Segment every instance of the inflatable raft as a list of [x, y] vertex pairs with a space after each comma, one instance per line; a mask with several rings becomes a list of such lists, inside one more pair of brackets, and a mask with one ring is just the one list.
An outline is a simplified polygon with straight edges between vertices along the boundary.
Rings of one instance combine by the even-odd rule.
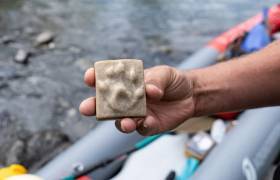
[[[260, 109], [248, 110], [239, 117], [240, 122], [225, 138], [222, 143], [214, 148], [198, 169], [192, 179], [199, 180], [209, 179], [222, 180], [253, 180], [262, 179], [265, 173], [270, 166], [280, 150], [280, 107], [269, 107]], [[114, 156], [131, 148], [136, 143], [144, 138], [137, 133], [129, 134], [123, 134], [116, 130], [114, 122], [100, 122], [97, 127], [65, 151], [51, 161], [45, 166], [39, 170], [36, 174], [42, 178], [56, 180], [76, 173], [77, 169], [86, 169], [109, 157]], [[263, 20], [262, 12], [217, 37], [204, 47], [182, 62], [178, 67], [180, 69], [190, 69], [204, 67], [217, 63], [217, 58], [227, 50], [228, 46]], [[121, 161], [116, 161], [108, 166], [89, 174], [94, 179], [108, 179], [119, 169], [122, 163]], [[279, 6], [275, 6], [269, 10], [272, 11], [279, 10]]]

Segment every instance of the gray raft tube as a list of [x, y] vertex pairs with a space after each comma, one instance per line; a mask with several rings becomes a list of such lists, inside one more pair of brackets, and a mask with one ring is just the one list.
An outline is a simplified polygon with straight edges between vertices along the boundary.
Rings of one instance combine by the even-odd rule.
[[[107, 158], [118, 154], [130, 148], [137, 142], [144, 138], [136, 133], [131, 134], [129, 135], [118, 132], [115, 127], [113, 122], [102, 122], [88, 134], [59, 155], [38, 171], [36, 174], [41, 177], [45, 179], [49, 179], [53, 180], [60, 179], [69, 175], [75, 173], [75, 168], [86, 168], [95, 164]], [[208, 66], [215, 63], [219, 53], [218, 51], [210, 47], [206, 47], [198, 51], [188, 58], [183, 61], [178, 67], [180, 69], [190, 69]], [[103, 171], [96, 174], [91, 175], [97, 179], [107, 179], [111, 174], [115, 172], [116, 167], [110, 167], [101, 169]]]
[[[280, 107], [272, 107], [246, 111], [240, 118], [240, 124], [231, 131], [226, 137], [224, 141], [213, 150], [199, 168], [193, 178], [195, 180], [213, 179], [218, 180], [246, 180], [256, 180], [261, 179], [267, 171], [276, 155], [280, 145], [280, 135], [279, 131], [280, 121]], [[131, 147], [137, 142], [143, 138], [140, 134], [134, 133], [129, 135], [118, 132], [115, 128], [113, 122], [104, 122], [99, 124], [96, 128], [49, 163], [36, 173], [45, 179], [50, 179], [54, 180], [59, 179], [74, 173], [75, 167], [88, 167], [97, 163], [107, 158], [122, 152]], [[214, 64], [219, 53], [214, 49], [206, 47], [184, 61], [178, 68], [185, 69], [198, 68]], [[100, 172], [92, 175], [98, 179], [106, 179], [121, 165], [118, 163], [105, 168]]]
[[249, 110], [242, 114], [236, 127], [227, 134], [222, 143], [213, 149], [193, 176], [192, 180], [206, 180], [204, 179], [215, 180], [262, 180], [268, 171], [280, 150], [280, 107], [271, 107], [267, 108]]
[[[250, 180], [254, 180], [261, 179], [270, 166], [271, 162], [275, 157], [280, 145], [279, 141], [280, 107], [273, 107], [246, 111], [240, 118], [240, 124], [231, 131], [226, 137], [224, 141], [213, 150], [199, 168], [193, 179], [198, 180], [210, 179], [221, 180], [241, 180], [245, 179]], [[104, 122], [99, 124], [96, 128], [53, 160], [36, 173], [45, 179], [50, 179], [54, 180], [59, 179], [74, 173], [75, 167], [88, 167], [97, 163], [107, 158], [120, 153], [131, 147], [137, 142], [143, 138], [140, 134], [134, 133], [129, 135], [118, 132], [115, 128], [113, 122]], [[203, 67], [214, 64], [219, 53], [214, 48], [206, 47], [184, 61], [178, 68], [183, 69], [189, 69]], [[118, 163], [107, 168], [103, 168], [102, 172], [92, 175], [98, 179], [106, 179], [121, 165]]]

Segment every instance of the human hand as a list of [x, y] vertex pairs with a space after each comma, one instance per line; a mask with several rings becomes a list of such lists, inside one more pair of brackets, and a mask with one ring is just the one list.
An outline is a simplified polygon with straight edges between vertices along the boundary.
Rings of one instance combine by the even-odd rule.
[[[117, 129], [125, 133], [129, 133], [137, 130], [142, 135], [150, 135], [173, 129], [189, 118], [194, 115], [195, 104], [192, 87], [193, 87], [191, 79], [189, 79], [185, 73], [169, 66], [157, 66], [145, 70], [144, 75], [147, 99], [147, 116], [144, 118], [124, 118], [115, 121]], [[95, 115], [95, 97], [91, 97], [83, 101], [80, 106], [80, 112], [87, 116]], [[95, 75], [94, 68], [91, 68], [86, 71], [84, 79], [85, 83], [91, 87], [95, 87]]]

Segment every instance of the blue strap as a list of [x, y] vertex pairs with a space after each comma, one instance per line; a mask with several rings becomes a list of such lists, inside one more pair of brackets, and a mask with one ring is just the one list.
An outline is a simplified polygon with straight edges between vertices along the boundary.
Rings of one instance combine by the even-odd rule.
[[245, 38], [242, 44], [241, 43], [241, 48], [245, 53], [249, 53], [260, 50], [261, 49], [268, 45], [271, 41], [271, 39], [269, 35], [266, 27], [265, 24], [261, 23], [261, 24], [256, 25], [248, 34]]
[[176, 177], [176, 180], [189, 180], [194, 173], [198, 167], [199, 163], [199, 160], [198, 160], [194, 158], [190, 157], [186, 159], [185, 167], [184, 168], [181, 174], [181, 175]]
[[160, 134], [159, 134], [147, 137], [144, 139], [140, 141], [135, 144], [135, 148], [140, 149], [146, 146], [154, 141], [163, 135], [164, 133]]
[[268, 18], [269, 9], [268, 8], [264, 8], [262, 12], [263, 16], [263, 18], [262, 23], [258, 24], [249, 31], [242, 44], [241, 43], [241, 48], [243, 52], [247, 53], [251, 53], [255, 51], [257, 51], [263, 48], [268, 45], [271, 41], [270, 35], [269, 35], [266, 22]]

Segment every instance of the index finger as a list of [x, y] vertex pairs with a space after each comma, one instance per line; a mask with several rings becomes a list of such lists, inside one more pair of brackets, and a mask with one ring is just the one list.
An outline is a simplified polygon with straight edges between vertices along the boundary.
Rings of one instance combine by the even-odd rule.
[[89, 68], [85, 73], [84, 77], [84, 81], [88, 86], [93, 87], [95, 86], [95, 72], [94, 68]]

